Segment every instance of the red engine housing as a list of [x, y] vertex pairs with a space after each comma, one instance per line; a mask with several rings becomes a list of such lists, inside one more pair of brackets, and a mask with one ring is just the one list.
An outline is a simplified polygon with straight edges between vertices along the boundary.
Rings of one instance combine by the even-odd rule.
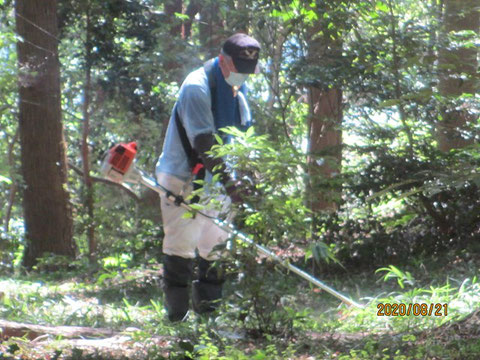
[[133, 162], [137, 152], [137, 142], [131, 142], [127, 144], [121, 143], [115, 146], [109, 150], [110, 153], [109, 162], [112, 168], [123, 175], [128, 171]]

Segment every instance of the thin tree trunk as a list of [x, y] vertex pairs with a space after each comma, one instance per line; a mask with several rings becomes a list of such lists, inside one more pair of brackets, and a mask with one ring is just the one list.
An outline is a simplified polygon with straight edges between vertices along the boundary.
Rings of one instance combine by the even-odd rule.
[[[281, 105], [280, 82], [280, 76], [282, 56], [284, 46], [287, 36], [283, 33], [284, 31], [281, 27], [279, 30], [280, 24], [273, 24], [269, 26], [268, 37], [268, 44], [271, 44], [272, 48], [269, 52], [273, 54], [269, 65], [270, 89], [269, 97], [266, 105], [269, 113], [274, 113], [274, 108], [276, 103], [279, 102], [282, 108], [282, 117], [284, 125], [284, 131], [286, 139], [292, 144], [288, 132], [286, 125], [286, 117], [289, 111], [288, 107]], [[270, 122], [266, 128], [270, 128], [269, 133], [272, 137], [272, 141], [277, 141], [276, 136], [277, 132], [273, 128], [279, 125], [274, 122]], [[275, 30], [272, 26], [276, 25]]]
[[184, 30], [181, 21], [177, 17], [175, 13], [181, 14], [183, 10], [183, 0], [169, 0], [165, 2], [165, 13], [167, 16], [167, 20], [170, 27], [169, 32], [173, 37], [177, 37], [181, 35], [183, 36]]
[[[184, 25], [180, 22], [175, 13], [183, 13], [183, 0], [168, 0], [165, 4], [165, 12], [168, 24], [169, 24], [169, 39], [166, 39], [167, 45], [170, 55], [170, 57], [165, 64], [165, 69], [171, 78], [179, 83], [181, 83], [183, 75], [182, 69], [183, 63], [179, 60], [178, 55], [183, 53], [184, 48], [183, 41], [185, 34], [185, 26], [188, 26], [188, 34], [190, 31], [191, 23]], [[169, 116], [165, 116], [162, 123], [161, 139], [164, 139], [166, 134], [170, 118]], [[192, 15], [194, 17], [196, 13]]]
[[202, 50], [206, 52], [208, 58], [212, 58], [218, 56], [223, 41], [225, 37], [223, 29], [223, 23], [219, 6], [217, 2], [211, 0], [202, 6], [200, 13], [201, 20], [199, 26], [200, 39], [203, 48]]
[[185, 14], [188, 15], [189, 19], [184, 23], [183, 34], [183, 38], [185, 39], [189, 39], [191, 35], [191, 30], [193, 22], [195, 17], [200, 11], [202, 7], [202, 5], [201, 1], [197, 0], [191, 0], [188, 5], [186, 9]]
[[11, 218], [12, 211], [15, 200], [17, 194], [18, 188], [17, 182], [13, 179], [12, 178], [12, 183], [10, 186], [8, 200], [7, 208], [5, 218], [4, 225], [4, 229], [5, 233], [9, 233], [9, 226]]
[[169, 38], [165, 40], [168, 45], [169, 54], [170, 58], [165, 65], [165, 67], [169, 74], [174, 74], [173, 78], [178, 81], [180, 81], [181, 74], [180, 70], [183, 64], [178, 60], [178, 54], [182, 54], [183, 47], [182, 40], [184, 31], [183, 26], [176, 14], [177, 13], [181, 14], [183, 10], [183, 0], [168, 0], [165, 4], [165, 12], [169, 28]]
[[227, 3], [229, 7], [233, 10], [232, 13], [235, 17], [233, 20], [232, 17], [227, 17], [227, 21], [234, 20], [233, 27], [235, 30], [235, 32], [242, 32], [248, 34], [250, 26], [251, 18], [251, 10], [250, 10], [247, 2], [241, 1], [235, 1], [233, 0]]
[[[397, 24], [396, 20], [393, 6], [392, 1], [389, 1], [388, 4], [391, 18], [390, 25], [392, 44], [392, 48], [393, 66], [392, 71], [394, 75], [394, 79], [395, 97], [399, 100], [402, 96], [401, 80], [400, 67], [400, 61], [397, 49]], [[414, 155], [413, 147], [414, 141], [412, 131], [409, 126], [407, 122], [407, 111], [406, 113], [405, 108], [401, 103], [397, 106], [400, 116], [400, 120], [407, 137], [408, 141], [408, 149], [409, 155], [412, 159]]]
[[84, 101], [83, 106], [83, 116], [82, 153], [83, 175], [85, 190], [85, 203], [87, 211], [87, 234], [89, 254], [89, 258], [92, 263], [95, 261], [97, 247], [95, 235], [94, 202], [94, 191], [93, 182], [90, 176], [90, 167], [88, 139], [90, 128], [90, 113], [89, 113], [91, 93], [91, 24], [89, 4], [87, 2], [86, 17], [85, 68]]
[[18, 140], [19, 132], [18, 126], [12, 141], [8, 144], [7, 159], [9, 166], [10, 172], [11, 186], [10, 184], [9, 194], [6, 212], [4, 223], [4, 229], [5, 233], [9, 233], [9, 225], [11, 217], [13, 207], [18, 190], [18, 186], [17, 181], [15, 177], [14, 164], [14, 147]]
[[17, 0], [15, 6], [17, 32], [21, 38], [17, 43], [19, 74], [19, 125], [21, 149], [22, 172], [25, 185], [24, 192], [24, 216], [27, 244], [24, 255], [23, 264], [28, 268], [32, 267], [45, 252], [72, 257], [76, 254], [72, 236], [73, 230], [72, 213], [67, 186], [66, 148], [61, 117], [60, 71], [58, 55], [57, 22], [57, 0]]

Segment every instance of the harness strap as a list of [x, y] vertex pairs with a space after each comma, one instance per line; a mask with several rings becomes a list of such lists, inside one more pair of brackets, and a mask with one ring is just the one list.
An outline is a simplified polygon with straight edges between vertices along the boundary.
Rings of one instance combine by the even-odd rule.
[[[182, 123], [180, 117], [178, 113], [177, 105], [175, 105], [174, 112], [174, 116], [178, 132], [183, 148], [188, 159], [190, 168], [195, 175], [201, 172], [201, 169], [197, 165], [202, 163], [202, 161], [198, 154], [192, 146], [188, 138], [185, 128]], [[206, 73], [210, 90], [211, 96], [211, 107], [213, 114], [215, 110], [215, 92], [216, 82], [215, 77], [213, 71], [214, 59], [211, 59], [204, 63], [204, 69]], [[196, 169], [197, 173], [194, 173]]]
[[[192, 146], [189, 140], [185, 129], [178, 113], [177, 105], [175, 105], [174, 112], [174, 116], [178, 132], [183, 148], [188, 160], [190, 168], [196, 180], [204, 180], [206, 172], [202, 161], [199, 155]], [[211, 95], [211, 108], [213, 114], [215, 111], [215, 94], [216, 80], [213, 71], [214, 59], [211, 59], [204, 63], [204, 69], [207, 77]], [[196, 190], [202, 186], [194, 181], [192, 189]], [[191, 203], [195, 203], [199, 201], [199, 196], [194, 196], [191, 201]], [[183, 201], [183, 197], [177, 204], [177, 198], [174, 204], [178, 205]]]
[[202, 162], [200, 158], [197, 153], [191, 145], [189, 140], [185, 129], [180, 119], [178, 112], [177, 104], [174, 109], [174, 116], [178, 132], [181, 142], [189, 163], [190, 168], [193, 170], [197, 164]]

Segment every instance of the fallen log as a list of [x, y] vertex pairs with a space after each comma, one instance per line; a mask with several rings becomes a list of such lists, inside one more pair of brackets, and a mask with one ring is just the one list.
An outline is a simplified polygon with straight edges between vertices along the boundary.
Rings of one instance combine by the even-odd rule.
[[33, 340], [41, 336], [46, 335], [61, 336], [64, 338], [88, 338], [111, 337], [121, 334], [120, 333], [106, 328], [97, 328], [73, 326], [49, 326], [21, 323], [19, 323], [0, 319], [0, 334], [3, 338], [18, 337], [25, 337], [30, 340]]
[[[60, 353], [66, 356], [81, 354], [108, 359], [149, 359], [149, 349], [153, 347], [157, 351], [168, 357], [168, 348], [174, 339], [168, 336], [148, 335], [142, 340], [134, 337], [132, 333], [142, 330], [135, 328], [128, 328], [121, 332], [117, 332], [110, 329], [73, 326], [47, 326], [13, 322], [0, 319], [0, 354], [4, 351], [9, 351], [9, 347], [13, 343], [17, 344], [19, 351], [22, 355], [22, 359], [31, 360], [42, 358], [46, 359], [56, 356]], [[6, 339], [11, 337], [10, 342], [4, 342], [9, 345], [2, 346], [2, 337]]]

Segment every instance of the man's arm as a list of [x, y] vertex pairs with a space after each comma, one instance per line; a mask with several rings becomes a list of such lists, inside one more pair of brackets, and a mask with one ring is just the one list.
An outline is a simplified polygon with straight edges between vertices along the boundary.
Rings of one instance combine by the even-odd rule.
[[183, 124], [190, 142], [193, 148], [203, 161], [205, 168], [213, 174], [220, 174], [220, 180], [231, 198], [233, 202], [242, 202], [237, 190], [237, 186], [228, 173], [222, 158], [214, 158], [206, 154], [216, 142], [214, 135], [215, 129], [213, 115], [211, 109], [211, 99], [207, 89], [197, 84], [189, 84], [185, 89], [179, 102], [180, 106], [179, 111]]
[[[230, 181], [230, 177], [227, 172], [223, 159], [219, 158], [215, 158], [206, 154], [212, 147], [215, 143], [215, 138], [213, 134], [209, 133], [204, 133], [196, 136], [194, 140], [194, 149], [199, 155], [202, 160], [205, 167], [208, 170], [213, 174], [217, 173], [220, 174], [220, 179], [223, 184], [225, 184]], [[213, 170], [216, 169], [216, 171]]]
[[211, 133], [204, 133], [196, 136], [194, 140], [194, 148], [202, 160], [205, 168], [213, 174], [219, 174], [221, 183], [223, 184], [227, 193], [234, 203], [244, 202], [239, 191], [239, 183], [234, 181], [228, 173], [224, 162], [222, 158], [214, 158], [206, 153], [211, 150], [212, 146], [216, 143], [214, 135]]

